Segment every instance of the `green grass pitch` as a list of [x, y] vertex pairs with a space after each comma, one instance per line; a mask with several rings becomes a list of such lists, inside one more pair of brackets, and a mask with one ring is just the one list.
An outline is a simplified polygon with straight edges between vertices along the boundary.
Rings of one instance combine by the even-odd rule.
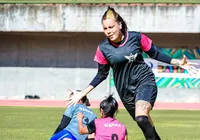
[[[32, 107], [0, 107], [0, 140], [48, 140], [58, 125], [65, 109], [66, 108]], [[158, 132], [163, 140], [200, 140], [200, 111], [192, 111], [170, 110], [153, 110], [151, 114], [155, 124]], [[144, 140], [143, 134], [136, 124], [124, 109], [120, 109], [118, 115], [117, 113], [117, 118], [127, 126], [128, 130], [129, 140]], [[99, 109], [93, 109], [98, 115], [99, 115]]]

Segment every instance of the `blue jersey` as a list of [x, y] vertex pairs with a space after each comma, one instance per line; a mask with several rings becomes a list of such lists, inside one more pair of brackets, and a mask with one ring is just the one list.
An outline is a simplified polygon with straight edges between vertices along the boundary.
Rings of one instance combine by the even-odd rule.
[[71, 119], [70, 123], [69, 123], [65, 129], [66, 130], [70, 132], [77, 140], [85, 140], [88, 136], [88, 134], [81, 135], [78, 130], [78, 124], [77, 113], [79, 112], [83, 113], [84, 116], [83, 121], [83, 125], [86, 125], [96, 118], [97, 118], [96, 114], [93, 113], [91, 109], [84, 105], [80, 104], [76, 104], [75, 106], [73, 105], [67, 108], [65, 112], [64, 111], [64, 115], [70, 117]]

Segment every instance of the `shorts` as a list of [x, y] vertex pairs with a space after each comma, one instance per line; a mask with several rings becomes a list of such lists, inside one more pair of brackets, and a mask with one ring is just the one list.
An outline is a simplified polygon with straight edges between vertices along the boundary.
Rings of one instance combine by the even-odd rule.
[[135, 105], [138, 100], [143, 100], [148, 102], [152, 105], [152, 109], [153, 107], [157, 97], [157, 86], [155, 85], [144, 85], [139, 87], [138, 87], [136, 91], [134, 92], [136, 93], [133, 93], [129, 91], [124, 97], [124, 100], [122, 97], [121, 99], [125, 107], [128, 112], [132, 117], [134, 120], [135, 118]]
[[49, 140], [62, 140], [64, 138], [68, 138], [72, 140], [77, 140], [71, 133], [66, 130], [63, 130], [53, 135]]
[[137, 89], [135, 101], [136, 102], [139, 100], [143, 100], [149, 102], [152, 106], [153, 107], [157, 97], [157, 86], [155, 85], [144, 85], [142, 86]]

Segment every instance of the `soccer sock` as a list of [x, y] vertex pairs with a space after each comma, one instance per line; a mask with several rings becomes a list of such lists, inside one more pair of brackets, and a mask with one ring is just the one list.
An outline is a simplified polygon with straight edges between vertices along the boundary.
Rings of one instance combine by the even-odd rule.
[[154, 132], [155, 134], [156, 140], [161, 140], [161, 139], [156, 131], [155, 127], [153, 127]]
[[146, 139], [147, 140], [156, 140], [154, 130], [151, 124], [148, 120], [148, 117], [146, 116], [137, 116], [136, 119], [136, 121], [138, 125], [141, 129], [142, 130], [144, 135]]

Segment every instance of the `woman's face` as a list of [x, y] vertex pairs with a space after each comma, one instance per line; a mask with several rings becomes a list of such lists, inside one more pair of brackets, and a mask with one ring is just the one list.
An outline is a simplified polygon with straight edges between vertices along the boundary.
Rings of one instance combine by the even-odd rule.
[[104, 33], [106, 36], [108, 38], [112, 41], [118, 43], [116, 42], [120, 42], [122, 39], [123, 33], [122, 35], [121, 29], [121, 25], [122, 27], [121, 23], [117, 22], [116, 20], [112, 18], [109, 18], [102, 21], [102, 22]]

